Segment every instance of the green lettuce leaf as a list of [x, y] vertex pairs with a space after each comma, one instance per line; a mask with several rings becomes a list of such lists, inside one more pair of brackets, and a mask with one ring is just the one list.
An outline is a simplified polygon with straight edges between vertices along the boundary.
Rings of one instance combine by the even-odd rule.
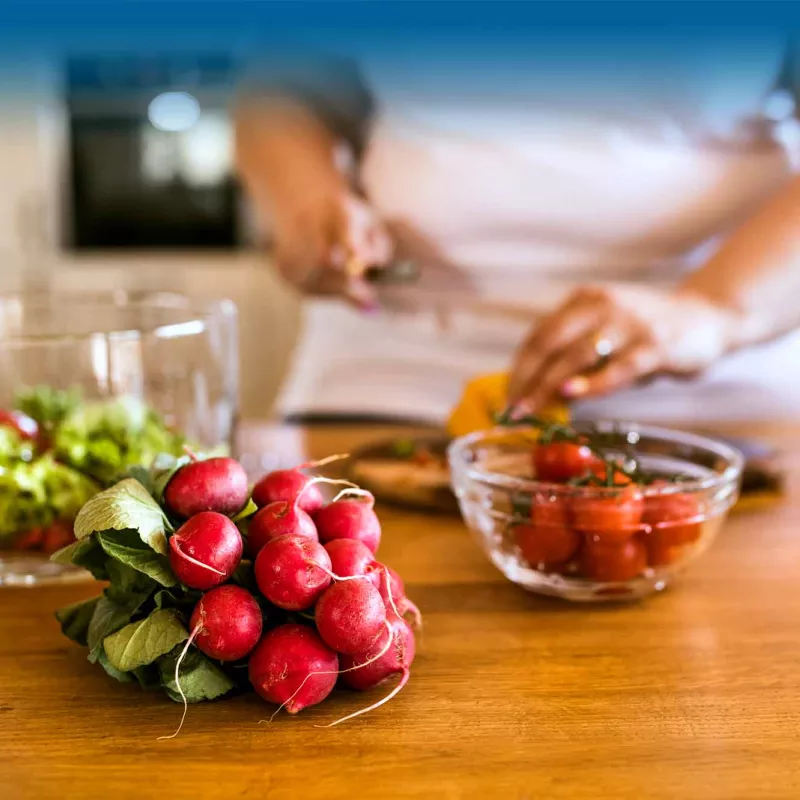
[[18, 461], [30, 462], [34, 456], [34, 445], [30, 440], [24, 439], [13, 428], [3, 425], [0, 429], [0, 465], [8, 465]]
[[57, 521], [73, 521], [81, 507], [100, 489], [95, 483], [74, 470], [56, 462], [50, 454], [45, 454], [29, 462], [23, 460], [0, 463], [0, 539], [7, 538], [38, 528], [45, 528]]
[[117, 400], [83, 404], [66, 417], [59, 425], [54, 434], [54, 447], [59, 459], [92, 476], [105, 485], [112, 483], [120, 478], [130, 466], [137, 464], [149, 467], [160, 452], [181, 455], [185, 440], [168, 429], [163, 420], [140, 400], [130, 397]]
[[41, 385], [30, 388], [25, 388], [17, 392], [14, 404], [15, 408], [20, 410], [37, 421], [45, 430], [51, 430], [65, 418], [79, 407], [81, 400], [80, 389], [60, 390], [47, 385]]
[[187, 639], [189, 634], [176, 611], [165, 609], [153, 611], [147, 618], [130, 624], [104, 639], [103, 648], [110, 664], [119, 671], [128, 672], [152, 663], [158, 658], [170, 652], [174, 647]]

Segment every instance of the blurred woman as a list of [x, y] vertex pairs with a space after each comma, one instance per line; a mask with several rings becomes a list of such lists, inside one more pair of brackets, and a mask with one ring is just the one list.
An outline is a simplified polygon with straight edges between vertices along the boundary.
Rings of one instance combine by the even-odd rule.
[[[467, 380], [481, 373], [511, 370], [511, 400], [522, 414], [557, 398], [572, 401], [578, 415], [673, 421], [789, 417], [800, 411], [800, 180], [791, 177], [794, 140], [792, 69], [780, 41], [764, 38], [743, 42], [718, 37], [712, 42], [690, 41], [642, 60], [641, 51], [625, 54], [617, 42], [581, 55], [562, 47], [532, 63], [481, 61], [478, 55], [451, 65], [418, 49], [409, 63], [365, 52], [356, 63], [330, 61], [260, 78], [243, 96], [236, 116], [239, 170], [260, 215], [273, 226], [276, 266], [288, 281], [309, 295], [302, 338], [278, 408], [287, 417], [350, 416], [443, 421]], [[419, 266], [419, 279], [412, 284], [391, 284], [392, 266], [407, 258]], [[350, 170], [341, 158], [343, 142], [352, 157]]]

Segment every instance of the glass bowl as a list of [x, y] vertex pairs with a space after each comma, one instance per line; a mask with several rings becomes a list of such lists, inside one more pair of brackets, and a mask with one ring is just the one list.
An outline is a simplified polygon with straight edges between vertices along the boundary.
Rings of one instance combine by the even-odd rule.
[[72, 541], [72, 523], [81, 505], [92, 494], [111, 484], [133, 464], [147, 465], [161, 451], [181, 454], [185, 445], [204, 450], [230, 451], [234, 438], [238, 405], [238, 324], [236, 307], [229, 301], [201, 302], [176, 294], [116, 291], [108, 293], [46, 291], [0, 296], [0, 584], [28, 585], [57, 580], [83, 579], [85, 573], [49, 562], [49, 554]]
[[620, 487], [587, 486], [547, 483], [535, 479], [532, 456], [537, 434], [533, 429], [505, 428], [471, 434], [453, 441], [448, 450], [452, 486], [466, 524], [489, 559], [509, 580], [532, 592], [582, 602], [636, 599], [661, 590], [711, 545], [738, 495], [744, 457], [732, 447], [702, 436], [630, 423], [597, 422], [574, 427], [578, 433], [595, 433], [607, 455], [624, 459], [633, 456], [647, 473], [655, 478], [651, 484]]

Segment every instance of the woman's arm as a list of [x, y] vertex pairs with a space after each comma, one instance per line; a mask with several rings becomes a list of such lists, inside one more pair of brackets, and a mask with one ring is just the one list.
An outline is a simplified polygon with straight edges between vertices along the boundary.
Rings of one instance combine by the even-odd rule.
[[756, 215], [739, 228], [710, 260], [671, 292], [629, 285], [583, 288], [538, 326], [519, 350], [512, 371], [510, 399], [523, 412], [534, 411], [556, 397], [579, 398], [608, 393], [658, 373], [689, 375], [702, 371], [728, 352], [769, 340], [800, 327], [800, 178], [795, 178]]
[[361, 269], [386, 262], [391, 254], [390, 240], [370, 209], [352, 190], [348, 180], [336, 162], [336, 148], [346, 141], [356, 154], [363, 148], [372, 104], [355, 74], [337, 67], [338, 62], [304, 62], [299, 66], [262, 67], [246, 83], [235, 110], [237, 170], [253, 201], [258, 215], [271, 222], [274, 230], [274, 247], [277, 266], [285, 278], [305, 292], [343, 295], [359, 308], [372, 308], [375, 303], [374, 292], [351, 265], [355, 264]]
[[708, 262], [684, 281], [679, 291], [693, 293], [737, 314], [739, 322], [727, 345], [729, 350], [767, 340], [800, 327], [800, 177], [796, 177], [782, 191], [732, 235]]

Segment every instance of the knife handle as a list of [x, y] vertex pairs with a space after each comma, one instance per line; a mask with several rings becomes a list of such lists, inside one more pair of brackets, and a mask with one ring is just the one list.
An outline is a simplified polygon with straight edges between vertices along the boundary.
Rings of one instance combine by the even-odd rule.
[[396, 260], [384, 266], [369, 267], [363, 273], [365, 280], [376, 285], [404, 285], [416, 283], [420, 275], [419, 265], [413, 260]]

